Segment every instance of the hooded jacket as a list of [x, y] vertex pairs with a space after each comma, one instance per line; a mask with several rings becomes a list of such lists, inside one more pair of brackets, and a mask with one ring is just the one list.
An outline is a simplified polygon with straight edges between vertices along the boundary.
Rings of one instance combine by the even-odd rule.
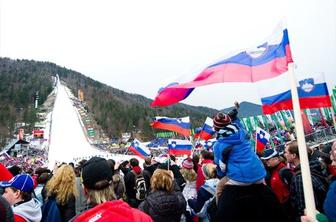
[[[220, 176], [224, 176], [225, 172], [228, 178], [239, 182], [246, 183], [254, 183], [266, 177], [266, 171], [261, 161], [253, 151], [251, 144], [249, 140], [249, 136], [247, 132], [241, 124], [238, 118], [233, 122], [238, 131], [226, 137], [219, 137], [214, 145], [214, 162], [222, 169], [217, 171]], [[221, 166], [226, 163], [226, 167], [225, 171]], [[231, 149], [225, 156], [224, 154]]]
[[153, 192], [149, 194], [145, 200], [139, 205], [139, 209], [152, 217], [155, 222], [179, 222], [182, 214], [186, 209], [186, 202], [181, 192], [174, 191], [170, 193], [166, 192], [168, 191], [159, 190]]
[[31, 200], [20, 204], [13, 207], [13, 210], [15, 218], [18, 216], [21, 218], [19, 219], [23, 219], [28, 222], [40, 222], [42, 215], [41, 207], [37, 199], [32, 198]]

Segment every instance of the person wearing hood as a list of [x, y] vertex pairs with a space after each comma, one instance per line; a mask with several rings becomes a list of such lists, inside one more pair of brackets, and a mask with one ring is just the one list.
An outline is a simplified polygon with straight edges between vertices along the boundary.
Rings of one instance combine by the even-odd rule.
[[34, 182], [31, 176], [27, 174], [19, 174], [8, 181], [4, 181], [0, 182], [0, 186], [5, 189], [3, 196], [8, 202], [12, 207], [14, 215], [14, 222], [38, 222], [42, 219], [42, 214], [41, 207], [37, 199], [32, 198], [32, 193], [34, 189]]

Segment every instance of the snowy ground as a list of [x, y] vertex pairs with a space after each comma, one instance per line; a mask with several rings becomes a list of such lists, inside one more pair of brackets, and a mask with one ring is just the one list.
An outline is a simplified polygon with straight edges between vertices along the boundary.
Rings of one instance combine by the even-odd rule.
[[87, 159], [93, 156], [100, 156], [106, 158], [111, 158], [118, 162], [122, 160], [127, 160], [135, 156], [110, 154], [98, 150], [90, 145], [81, 126], [76, 109], [69, 98], [69, 90], [59, 82], [57, 86], [57, 94], [54, 107], [52, 114], [51, 131], [49, 140], [50, 146], [49, 145], [48, 167], [52, 168], [56, 161], [63, 162], [76, 162], [76, 160], [83, 158]]

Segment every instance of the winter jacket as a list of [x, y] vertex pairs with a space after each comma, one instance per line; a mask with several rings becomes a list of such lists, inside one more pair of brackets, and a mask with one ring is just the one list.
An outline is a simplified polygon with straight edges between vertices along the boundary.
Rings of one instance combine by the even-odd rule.
[[[328, 178], [321, 172], [323, 172], [321, 163], [315, 159], [310, 159], [309, 163], [313, 188], [316, 207], [320, 212], [323, 212], [323, 204], [327, 191], [327, 187], [320, 178]], [[305, 206], [302, 177], [300, 165], [297, 165], [294, 170], [295, 174], [291, 182], [290, 189], [290, 200], [292, 205], [296, 210], [296, 215], [298, 222], [301, 215], [302, 216], [304, 212]]]
[[143, 174], [146, 184], [147, 191], [149, 192], [151, 188], [150, 189], [151, 184], [150, 186], [150, 180], [152, 176], [158, 165], [159, 164], [154, 164], [144, 167]]
[[139, 203], [140, 202], [136, 200], [136, 194], [135, 187], [136, 175], [138, 175], [142, 174], [142, 171], [140, 167], [136, 166], [137, 167], [133, 167], [133, 169], [126, 174], [124, 178], [125, 182], [126, 194], [128, 203], [132, 206], [130, 207], [138, 207]]
[[78, 193], [79, 194], [77, 198], [76, 196], [76, 214], [79, 214], [86, 206], [87, 199], [85, 195], [84, 194], [84, 190], [82, 186], [80, 177], [76, 177], [76, 185]]
[[[186, 201], [188, 201], [190, 199], [196, 199], [197, 197], [196, 185], [196, 181], [192, 181], [194, 182], [186, 182], [186, 184], [184, 188], [182, 193]], [[187, 204], [187, 209], [185, 210], [189, 211], [190, 209], [189, 204]]]
[[[238, 119], [234, 123], [238, 128], [238, 132], [226, 137], [219, 137], [214, 145], [214, 160], [216, 164], [220, 167], [217, 172], [220, 176], [224, 176], [226, 171], [226, 176], [230, 179], [240, 182], [245, 183], [253, 183], [261, 180], [266, 177], [266, 172], [264, 167], [261, 161], [253, 151], [251, 144], [249, 140], [249, 136], [247, 132], [243, 127]], [[224, 157], [223, 153], [227, 152], [230, 148], [232, 150]], [[223, 168], [224, 164], [226, 164], [226, 169]]]
[[336, 222], [336, 181], [332, 182], [329, 188], [324, 204], [324, 211], [330, 222]]
[[0, 181], [8, 181], [13, 178], [13, 176], [11, 172], [1, 163], [0, 164]]
[[280, 174], [279, 175], [280, 170], [286, 170], [290, 171], [291, 170], [287, 169], [284, 163], [280, 163], [279, 165], [274, 168], [271, 174], [270, 182], [270, 186], [273, 191], [276, 195], [280, 203], [282, 203], [282, 204], [288, 201], [289, 199], [290, 192], [289, 191], [289, 185], [285, 184], [283, 180], [281, 179]]
[[154, 222], [149, 216], [137, 209], [131, 208], [126, 202], [119, 200], [114, 201], [109, 201], [98, 205], [82, 213], [70, 221], [77, 222], [109, 221], [128, 222]]
[[183, 191], [184, 187], [186, 183], [186, 182], [180, 171], [180, 167], [175, 164], [174, 164], [170, 166], [170, 169], [173, 173], [174, 177], [174, 181], [176, 182], [180, 189], [180, 191]]
[[[43, 210], [43, 213], [48, 212], [49, 212], [50, 209], [56, 213], [53, 208], [55, 208], [54, 203], [56, 203], [61, 219], [60, 221], [66, 222], [68, 221], [76, 215], [76, 198], [73, 196], [70, 198], [69, 199], [65, 205], [61, 205], [58, 203], [57, 202], [55, 198], [55, 195], [48, 197], [48, 198], [46, 202], [43, 206], [42, 208]], [[52, 202], [51, 204], [48, 202]], [[48, 208], [46, 209], [43, 208]]]
[[186, 208], [186, 202], [181, 192], [174, 191], [170, 193], [163, 191], [156, 191], [149, 194], [145, 200], [139, 205], [139, 209], [152, 217], [155, 222], [179, 222], [182, 214]]
[[67, 222], [68, 221], [76, 215], [76, 199], [74, 196], [70, 198], [65, 205], [60, 205], [58, 204], [62, 219], [63, 222]]
[[[23, 221], [32, 222], [40, 222], [42, 215], [41, 207], [39, 201], [36, 199], [32, 198], [30, 201], [24, 202], [20, 204], [16, 205], [13, 206], [13, 211], [15, 220], [13, 221], [18, 221], [16, 220], [22, 221], [23, 218], [25, 220]], [[21, 219], [16, 219], [19, 218]]]
[[40, 204], [43, 204], [42, 190], [45, 185], [46, 184], [38, 184], [34, 190], [34, 192], [36, 196], [37, 199], [39, 200]]
[[122, 199], [126, 200], [125, 194], [126, 190], [123, 176], [121, 174], [117, 173], [115, 173], [112, 178], [113, 178], [113, 183], [114, 191], [116, 195], [116, 199]]
[[202, 168], [203, 165], [206, 164], [213, 163], [213, 161], [209, 159], [204, 159], [201, 164], [198, 165], [196, 181], [196, 190], [199, 191], [200, 187], [204, 184], [205, 180], [204, 174]]
[[270, 189], [270, 188], [263, 184], [253, 184], [247, 186], [225, 185], [217, 205], [217, 210], [216, 221], [219, 222], [225, 221], [226, 222], [248, 221], [269, 222], [269, 221], [276, 222], [285, 222], [289, 221], [288, 217], [274, 194]]
[[200, 189], [197, 193], [197, 199], [189, 199], [188, 202], [189, 206], [193, 209], [194, 213], [204, 219], [201, 221], [208, 221], [207, 214], [207, 208], [210, 200], [215, 196], [217, 183], [220, 181], [217, 179], [210, 179], [205, 181], [204, 185], [202, 185]]
[[59, 209], [58, 205], [55, 198], [53, 197], [51, 197], [43, 204], [42, 209], [42, 218], [41, 222], [46, 222], [50, 221], [57, 222], [61, 222], [62, 220], [61, 213]]

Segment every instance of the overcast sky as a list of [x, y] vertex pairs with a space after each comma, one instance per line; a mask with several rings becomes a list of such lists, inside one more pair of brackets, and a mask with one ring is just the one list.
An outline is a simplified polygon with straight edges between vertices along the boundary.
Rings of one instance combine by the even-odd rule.
[[[280, 21], [285, 20], [287, 24], [293, 57], [297, 65], [296, 73], [324, 73], [330, 88], [336, 84], [336, 0], [223, 0], [219, 1], [175, 0], [117, 0], [97, 0], [93, 1], [79, 0], [0, 0], [1, 7], [0, 22], [0, 55], [4, 57], [49, 61], [71, 69], [116, 88], [132, 93], [140, 94], [152, 99], [156, 96], [157, 90], [174, 77], [193, 74], [197, 75], [199, 70], [235, 51], [252, 47], [262, 43]], [[253, 85], [226, 83], [197, 88], [183, 103], [194, 105], [201, 105], [219, 109], [233, 105], [234, 100], [260, 103], [257, 91]]]

